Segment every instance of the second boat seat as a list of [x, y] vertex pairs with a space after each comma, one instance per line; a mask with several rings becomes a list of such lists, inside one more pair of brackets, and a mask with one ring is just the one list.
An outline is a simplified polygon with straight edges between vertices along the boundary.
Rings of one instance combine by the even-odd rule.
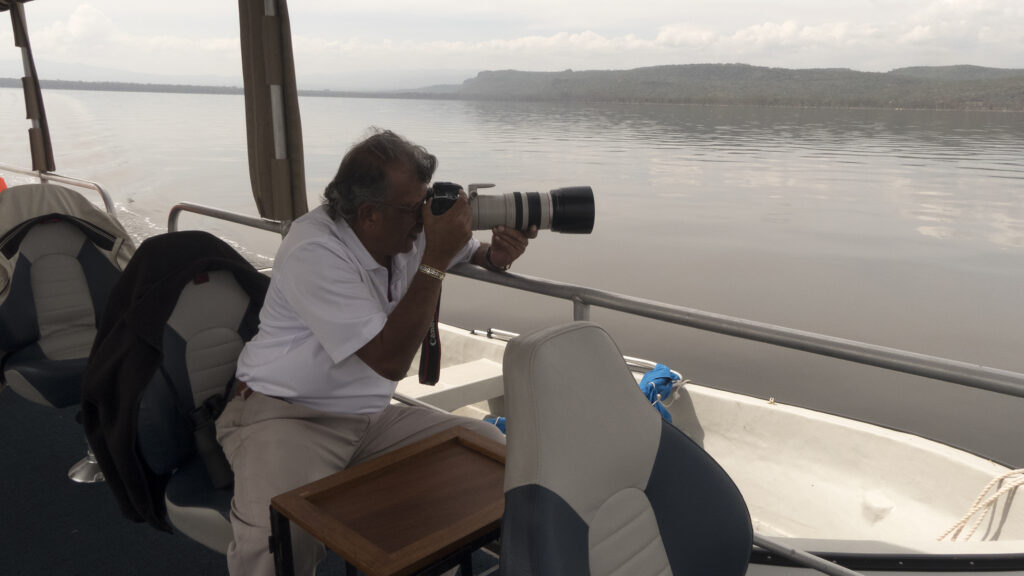
[[[225, 401], [225, 385], [233, 380], [237, 358], [244, 344], [255, 332], [258, 311], [250, 308], [250, 298], [235, 280], [231, 272], [221, 270], [204, 273], [184, 287], [164, 331], [164, 357], [159, 369], [144, 389], [140, 399], [138, 418], [138, 447], [146, 463], [155, 473], [169, 477], [164, 495], [168, 518], [175, 528], [212, 549], [224, 553], [233, 538], [229, 515], [232, 492], [229, 486], [215, 486], [217, 475], [226, 473], [230, 484], [230, 469], [216, 445], [212, 411], [202, 414], [203, 410], [217, 410], [209, 401]], [[203, 445], [216, 452], [204, 458], [200, 449]]]
[[[10, 187], [0, 195], [0, 391], [6, 385], [26, 399], [45, 406], [63, 408], [78, 405], [82, 395], [82, 379], [96, 331], [113, 287], [135, 248], [130, 237], [113, 215], [99, 209], [76, 191], [52, 184], [27, 184]], [[81, 483], [102, 480], [91, 454], [70, 468], [69, 477]]]
[[686, 574], [737, 576], [745, 574], [753, 541], [750, 515], [740, 492], [724, 470], [694, 442], [659, 416], [639, 389], [616, 344], [602, 327], [586, 321], [546, 328], [509, 341], [504, 358], [508, 436], [505, 476], [505, 511], [502, 524], [500, 573], [504, 576], [565, 576], [583, 574], [679, 575]]
[[85, 378], [82, 413], [86, 434], [123, 514], [131, 520], [148, 522], [160, 530], [181, 532], [214, 550], [224, 554], [233, 537], [228, 515], [232, 493], [230, 469], [215, 439], [213, 422], [232, 391], [236, 359], [246, 341], [257, 332], [259, 311], [270, 281], [225, 242], [205, 232], [187, 231], [154, 236], [143, 242], [112, 293], [111, 303], [100, 327]]
[[128, 235], [112, 216], [96, 208], [78, 193], [64, 187], [47, 184], [31, 184], [11, 187], [0, 196], [0, 356], [3, 365], [2, 379], [18, 394], [35, 403], [60, 408], [78, 404], [81, 398], [81, 379], [96, 331], [110, 293], [134, 247]]

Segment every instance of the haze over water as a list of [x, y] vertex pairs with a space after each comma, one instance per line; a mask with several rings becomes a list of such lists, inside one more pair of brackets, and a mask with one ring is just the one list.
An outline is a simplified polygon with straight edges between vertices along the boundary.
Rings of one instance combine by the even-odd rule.
[[[372, 125], [390, 128], [427, 147], [441, 159], [437, 180], [496, 183], [490, 193], [542, 190], [582, 184], [593, 186], [598, 207], [594, 233], [586, 237], [542, 233], [513, 271], [749, 319], [1024, 372], [1024, 117], [1008, 113], [798, 109], [301, 98], [310, 206], [315, 205], [345, 150]], [[185, 200], [255, 215], [249, 187], [242, 97], [228, 96], [50, 91], [45, 96], [59, 172], [99, 181], [108, 187], [123, 211], [122, 220], [138, 238], [165, 230], [168, 208]], [[1024, 414], [1024, 402], [788, 351], [594, 310], [591, 318], [608, 325], [624, 353], [665, 363], [696, 382], [868, 419], [970, 447], [1010, 464], [1024, 465], [1024, 452], [1013, 430]], [[572, 305], [457, 279], [446, 283], [442, 320], [459, 326], [523, 331], [572, 317]], [[29, 164], [21, 92], [0, 88], [0, 163]], [[277, 245], [275, 236], [185, 214], [181, 226], [230, 235], [257, 264], [267, 264]]]

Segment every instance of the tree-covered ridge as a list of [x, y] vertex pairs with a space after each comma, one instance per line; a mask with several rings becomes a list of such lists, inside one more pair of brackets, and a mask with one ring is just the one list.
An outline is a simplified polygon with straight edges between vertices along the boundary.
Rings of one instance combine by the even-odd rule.
[[642, 102], [741, 105], [1006, 110], [1024, 111], [1024, 69], [997, 69], [969, 66], [903, 68], [884, 73], [859, 72], [847, 69], [790, 69], [759, 67], [741, 64], [704, 64], [648, 67], [622, 71], [576, 71], [550, 72], [486, 71], [463, 83], [456, 92], [459, 97], [475, 99]]
[[[557, 101], [779, 106], [1024, 111], [1024, 69], [999, 69], [974, 66], [920, 67], [901, 68], [884, 73], [861, 72], [848, 69], [792, 69], [760, 67], [742, 64], [701, 64], [660, 66], [623, 70], [564, 71], [560, 72], [485, 71], [459, 85], [434, 86], [417, 90], [366, 92], [323, 90], [299, 90], [305, 96]], [[240, 94], [242, 88], [186, 85], [41, 80], [43, 89], [53, 89]], [[0, 87], [21, 87], [20, 79], [0, 79]]]

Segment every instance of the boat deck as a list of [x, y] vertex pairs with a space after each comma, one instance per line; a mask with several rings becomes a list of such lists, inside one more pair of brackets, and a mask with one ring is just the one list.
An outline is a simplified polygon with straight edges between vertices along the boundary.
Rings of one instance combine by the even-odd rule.
[[85, 455], [86, 444], [82, 428], [75, 420], [77, 407], [60, 410], [50, 409], [31, 403], [10, 391], [4, 391], [0, 396], [0, 504], [4, 520], [0, 525], [0, 554], [3, 573], [10, 576], [53, 574], [151, 574], [155, 576], [176, 574], [223, 575], [227, 573], [224, 557], [181, 535], [166, 534], [143, 524], [136, 524], [121, 516], [112, 492], [104, 483], [78, 484], [66, 478], [68, 468]]
[[[81, 426], [74, 420], [78, 407], [59, 410], [46, 408], [27, 401], [10, 390], [0, 393], [0, 515], [0, 572], [6, 576], [73, 575], [135, 575], [165, 576], [187, 574], [194, 576], [227, 575], [225, 558], [183, 535], [163, 533], [144, 524], [136, 524], [121, 516], [112, 493], [105, 484], [77, 484], [67, 478], [67, 469], [85, 455], [85, 441]], [[330, 553], [317, 571], [320, 576], [344, 575], [344, 562]], [[496, 565], [494, 558], [481, 551], [474, 556], [474, 573], [486, 573]]]

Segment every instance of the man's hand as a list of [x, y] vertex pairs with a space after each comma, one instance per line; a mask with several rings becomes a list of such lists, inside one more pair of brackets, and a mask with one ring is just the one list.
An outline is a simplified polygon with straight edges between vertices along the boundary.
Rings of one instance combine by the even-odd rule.
[[471, 238], [472, 214], [466, 194], [460, 190], [459, 197], [445, 213], [435, 216], [431, 211], [430, 205], [433, 201], [424, 205], [422, 209], [423, 224], [426, 244], [424, 250], [423, 263], [441, 270], [447, 269], [452, 260]]
[[[379, 375], [390, 380], [397, 381], [404, 377], [433, 319], [440, 294], [441, 282], [437, 279], [421, 273], [417, 273], [405, 294], [389, 316], [382, 330], [355, 354]], [[434, 216], [428, 202], [420, 209], [426, 245], [421, 263], [441, 271], [446, 270], [453, 259], [471, 238], [472, 213], [465, 194], [461, 192], [458, 200], [443, 214]]]
[[524, 233], [518, 230], [497, 225], [492, 231], [492, 239], [487, 256], [487, 264], [493, 268], [506, 269], [520, 256], [524, 253], [528, 245], [530, 239], [537, 238], [538, 230], [536, 226], [531, 226], [528, 232]]

